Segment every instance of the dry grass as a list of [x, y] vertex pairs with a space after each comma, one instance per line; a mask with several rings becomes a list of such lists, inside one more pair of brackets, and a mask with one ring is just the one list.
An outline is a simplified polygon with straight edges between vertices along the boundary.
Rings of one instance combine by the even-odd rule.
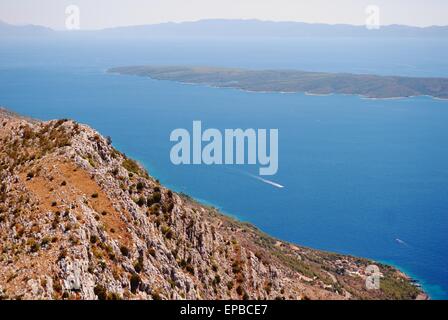
[[[119, 212], [115, 209], [112, 202], [107, 195], [90, 175], [70, 162], [61, 162], [55, 159], [54, 161], [45, 161], [41, 168], [42, 174], [35, 177], [27, 181], [24, 171], [21, 175], [21, 179], [29, 191], [39, 200], [41, 212], [45, 212], [59, 210], [63, 211], [70, 207], [71, 204], [84, 203], [89, 207], [95, 211], [100, 218], [99, 222], [102, 223], [109, 236], [120, 243], [125, 245], [129, 245], [133, 242], [131, 236], [127, 229], [126, 222], [121, 218], [129, 214], [123, 211]], [[82, 212], [78, 206], [74, 210], [75, 214], [79, 215], [82, 220]], [[57, 205], [56, 208], [52, 205], [56, 201]], [[98, 196], [93, 198], [93, 194]], [[115, 232], [110, 232], [111, 228]], [[65, 185], [61, 184], [65, 181]]]

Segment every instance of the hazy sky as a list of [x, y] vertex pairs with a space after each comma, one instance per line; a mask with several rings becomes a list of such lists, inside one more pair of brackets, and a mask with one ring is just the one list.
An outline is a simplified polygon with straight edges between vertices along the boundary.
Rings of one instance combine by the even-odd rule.
[[279, 21], [296, 21], [333, 23], [364, 24], [366, 19], [365, 8], [369, 5], [377, 5], [381, 10], [381, 24], [402, 24], [422, 26], [435, 25], [448, 25], [448, 0], [0, 0], [0, 20], [13, 24], [34, 24], [47, 26], [58, 29], [63, 29], [65, 25], [65, 8], [72, 4], [80, 6], [81, 29], [96, 29], [116, 26], [146, 24], [172, 21], [176, 22], [218, 18], [241, 19], [255, 19]]

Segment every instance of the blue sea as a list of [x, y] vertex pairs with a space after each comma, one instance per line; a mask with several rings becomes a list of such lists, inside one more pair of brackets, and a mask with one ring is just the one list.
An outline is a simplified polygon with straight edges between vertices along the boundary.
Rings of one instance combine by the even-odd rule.
[[[0, 104], [20, 113], [42, 119], [72, 118], [95, 127], [103, 134], [112, 136], [115, 147], [144, 164], [152, 175], [171, 188], [218, 207], [226, 213], [254, 224], [262, 230], [278, 238], [314, 248], [371, 258], [397, 266], [420, 282], [433, 299], [448, 299], [448, 102], [424, 97], [390, 100], [370, 100], [355, 96], [309, 96], [302, 94], [252, 93], [231, 89], [220, 89], [126, 76], [106, 74], [105, 70], [110, 67], [141, 64], [200, 65], [254, 68], [293, 68], [302, 70], [448, 77], [448, 43], [443, 39], [270, 39], [257, 40], [169, 39], [101, 39], [63, 36], [50, 39], [3, 39], [0, 45]], [[168, 140], [172, 130], [178, 128], [191, 129], [193, 120], [201, 120], [204, 128], [279, 128], [279, 172], [269, 179], [285, 187], [281, 189], [256, 179], [259, 166], [173, 166], [168, 155], [173, 144]]]

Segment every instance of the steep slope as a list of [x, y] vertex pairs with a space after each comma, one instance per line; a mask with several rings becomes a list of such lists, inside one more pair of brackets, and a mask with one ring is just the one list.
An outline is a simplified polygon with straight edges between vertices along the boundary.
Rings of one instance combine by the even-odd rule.
[[235, 221], [221, 214], [213, 208], [202, 205], [183, 195], [174, 193], [161, 185], [138, 164], [113, 148], [109, 139], [103, 137], [93, 129], [70, 120], [59, 120], [43, 122], [23, 118], [0, 109], [0, 297], [6, 299], [274, 299], [406, 299], [425, 298], [424, 294], [402, 273], [391, 267], [381, 265], [381, 290], [365, 290], [365, 269], [372, 261], [314, 250], [275, 240], [250, 225]]

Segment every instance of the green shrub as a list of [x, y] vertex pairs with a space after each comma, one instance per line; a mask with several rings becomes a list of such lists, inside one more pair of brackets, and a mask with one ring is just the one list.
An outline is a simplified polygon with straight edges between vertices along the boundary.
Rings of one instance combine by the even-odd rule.
[[141, 282], [141, 279], [139, 275], [135, 273], [131, 276], [130, 282], [131, 288], [131, 292], [135, 294], [136, 293]]
[[120, 248], [120, 252], [121, 252], [123, 256], [129, 257], [130, 251], [129, 253], [129, 249], [125, 246], [121, 246]]
[[36, 242], [33, 240], [32, 239], [30, 246], [30, 250], [33, 254], [34, 253], [40, 250], [40, 245]]
[[136, 202], [137, 205], [141, 207], [144, 205], [145, 205], [146, 201], [146, 199], [142, 196], [140, 196], [138, 200]]
[[108, 296], [107, 293], [107, 291], [105, 287], [101, 285], [96, 285], [94, 289], [94, 293], [98, 298], [98, 300], [106, 300]]
[[98, 237], [95, 235], [91, 235], [90, 237], [90, 241], [93, 245], [94, 244], [98, 241]]
[[154, 204], [159, 203], [160, 203], [161, 199], [161, 193], [159, 192], [154, 192], [152, 196], [147, 200], [147, 205], [148, 207]]
[[88, 159], [88, 161], [91, 167], [95, 168], [96, 166], [95, 162], [91, 156], [89, 156]]
[[187, 272], [188, 272], [192, 275], [195, 275], [194, 267], [190, 264], [187, 264], [185, 268]]
[[232, 265], [232, 272], [235, 274], [239, 273], [243, 270], [242, 269], [239, 263], [238, 262], [234, 262]]
[[143, 256], [140, 256], [136, 262], [135, 262], [134, 266], [134, 270], [138, 273], [140, 273], [143, 269]]
[[58, 293], [61, 293], [62, 291], [62, 286], [59, 280], [57, 279], [53, 279], [53, 290]]
[[123, 161], [122, 166], [127, 170], [132, 173], [139, 175], [140, 173], [140, 168], [138, 164], [134, 160], [130, 159], [127, 159]]
[[115, 293], [108, 293], [107, 298], [107, 300], [121, 300], [121, 299], [120, 295], [114, 292]]
[[167, 212], [171, 213], [174, 208], [174, 204], [172, 200], [170, 198], [170, 200], [166, 202], [163, 206], [163, 210], [166, 212]]
[[49, 244], [51, 240], [49, 237], [44, 237], [41, 242], [41, 246], [45, 246]]
[[67, 253], [66, 249], [61, 249], [59, 254], [57, 262], [58, 261], [59, 261], [65, 258], [66, 258], [67, 254]]
[[161, 230], [163, 235], [168, 239], [172, 239], [174, 234], [171, 228], [167, 226], [162, 226], [162, 230]]
[[153, 300], [160, 300], [162, 299], [158, 291], [156, 290], [155, 289], [152, 293], [152, 296]]

